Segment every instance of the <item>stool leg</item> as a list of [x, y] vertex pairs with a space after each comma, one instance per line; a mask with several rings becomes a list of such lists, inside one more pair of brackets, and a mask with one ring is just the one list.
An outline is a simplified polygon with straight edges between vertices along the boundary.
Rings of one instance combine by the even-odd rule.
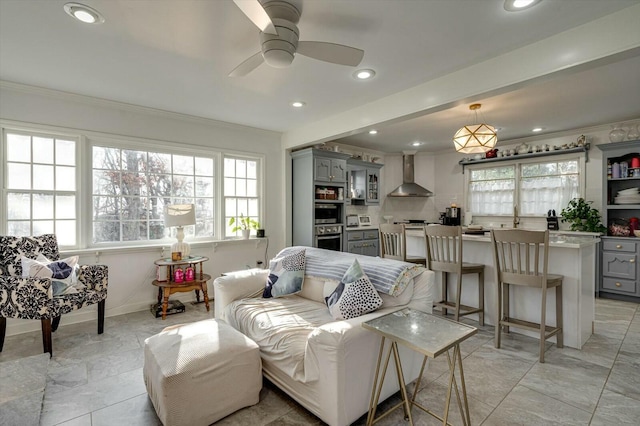
[[556, 325], [559, 330], [556, 335], [557, 347], [559, 348], [563, 348], [563, 318], [562, 295], [562, 285], [556, 286]]
[[478, 274], [478, 282], [479, 294], [478, 296], [480, 313], [479, 311], [479, 325], [484, 327], [484, 268]]
[[[503, 291], [503, 319], [506, 319], [510, 317], [509, 294], [510, 293], [509, 288], [509, 284], [507, 283], [503, 283], [502, 287]], [[505, 326], [503, 331], [506, 333], [510, 333], [510, 328], [507, 326]]]
[[539, 362], [544, 363], [545, 342], [546, 342], [545, 336], [546, 330], [545, 332], [546, 316], [546, 304], [547, 288], [545, 285], [542, 290], [541, 316], [540, 329], [540, 349]]
[[447, 279], [448, 275], [447, 272], [442, 271], [442, 299], [445, 304], [442, 308], [443, 315], [446, 317], [448, 313], [447, 306], [446, 308], [446, 304], [448, 301], [448, 284]]
[[458, 272], [457, 283], [456, 304], [454, 313], [454, 317], [455, 321], [459, 321], [460, 307], [461, 299], [462, 279], [462, 275], [464, 275], [460, 272], [459, 274]]
[[497, 287], [497, 305], [496, 309], [497, 313], [496, 317], [495, 330], [494, 329], [495, 335], [494, 344], [495, 348], [500, 348], [501, 344], [501, 327], [500, 322], [502, 319], [502, 288], [501, 288], [503, 284], [498, 280]]

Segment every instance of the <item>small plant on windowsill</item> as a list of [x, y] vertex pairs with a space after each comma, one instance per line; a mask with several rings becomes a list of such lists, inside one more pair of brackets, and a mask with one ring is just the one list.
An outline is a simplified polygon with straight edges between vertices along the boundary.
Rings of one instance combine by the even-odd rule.
[[235, 233], [240, 230], [244, 239], [248, 239], [250, 234], [251, 229], [257, 230], [260, 226], [259, 222], [249, 217], [244, 217], [242, 213], [236, 222], [236, 217], [231, 217], [229, 221], [229, 226], [233, 226], [232, 227], [231, 231]]
[[569, 222], [571, 231], [592, 232], [602, 233], [606, 232], [606, 228], [601, 221], [601, 216], [598, 210], [589, 205], [593, 202], [588, 202], [581, 198], [574, 198], [569, 202], [567, 207], [561, 211], [562, 223]]

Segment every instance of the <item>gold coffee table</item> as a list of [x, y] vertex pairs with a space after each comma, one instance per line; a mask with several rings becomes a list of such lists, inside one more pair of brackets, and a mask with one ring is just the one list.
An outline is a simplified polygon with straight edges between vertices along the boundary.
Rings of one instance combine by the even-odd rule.
[[[382, 337], [371, 397], [367, 421], [367, 425], [372, 425], [395, 409], [403, 406], [406, 419], [413, 425], [411, 409], [414, 405], [442, 421], [444, 425], [449, 425], [448, 416], [452, 389], [454, 388], [464, 425], [471, 426], [460, 348], [460, 343], [477, 332], [476, 328], [437, 316], [407, 308], [364, 322], [363, 327], [377, 333]], [[446, 353], [449, 366], [449, 382], [443, 418], [415, 401], [428, 357], [435, 358], [442, 353]], [[402, 397], [402, 401], [384, 413], [376, 420], [375, 415], [391, 354], [393, 354]], [[398, 343], [424, 355], [422, 366], [411, 399], [408, 398], [401, 362], [398, 350]], [[384, 350], [385, 339], [391, 339], [391, 343], [380, 375]], [[462, 392], [459, 391], [456, 376], [457, 368], [461, 384]], [[453, 349], [453, 354], [449, 354], [449, 349]]]

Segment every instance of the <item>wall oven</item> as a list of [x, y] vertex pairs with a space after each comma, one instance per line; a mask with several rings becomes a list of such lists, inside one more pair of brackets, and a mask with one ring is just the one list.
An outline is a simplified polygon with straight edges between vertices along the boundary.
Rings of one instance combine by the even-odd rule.
[[337, 251], [342, 251], [342, 225], [320, 225], [315, 227], [314, 246], [318, 248]]

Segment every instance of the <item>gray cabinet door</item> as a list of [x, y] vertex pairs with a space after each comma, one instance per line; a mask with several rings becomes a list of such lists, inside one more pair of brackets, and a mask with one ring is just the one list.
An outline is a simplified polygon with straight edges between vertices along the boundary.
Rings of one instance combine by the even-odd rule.
[[348, 244], [347, 250], [349, 253], [358, 254], [364, 254], [363, 251], [363, 243], [361, 242], [351, 242], [349, 243]]
[[380, 178], [378, 169], [367, 169], [366, 180], [367, 189], [366, 194], [366, 200], [367, 204], [379, 204], [380, 200], [380, 192], [379, 194], [380, 186]]
[[374, 257], [379, 255], [379, 247], [378, 240], [372, 240], [367, 242], [367, 246], [364, 249], [363, 254]]
[[603, 255], [603, 276], [607, 277], [624, 278], [622, 279], [635, 280], [636, 278], [636, 266], [637, 260], [635, 254], [628, 254], [604, 252]]
[[331, 159], [331, 178], [333, 182], [342, 182], [342, 183], [346, 182], [347, 176], [347, 164], [346, 160], [338, 159]]
[[316, 181], [327, 181], [327, 182], [331, 181], [332, 165], [332, 160], [325, 158], [314, 158], [314, 177]]

